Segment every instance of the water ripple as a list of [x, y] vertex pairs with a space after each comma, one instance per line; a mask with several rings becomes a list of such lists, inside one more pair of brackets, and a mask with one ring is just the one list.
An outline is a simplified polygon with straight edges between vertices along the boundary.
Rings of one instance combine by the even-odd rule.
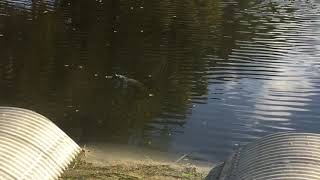
[[[197, 158], [213, 160], [223, 160], [232, 150], [234, 144], [246, 143], [272, 132], [289, 131], [319, 132], [320, 84], [320, 6], [317, 0], [301, 1], [274, 0], [244, 1], [229, 0], [215, 1], [198, 0], [177, 2], [169, 0], [157, 1], [60, 1], [0, 0], [0, 65], [2, 104], [31, 108], [48, 116], [72, 136], [81, 141], [111, 141], [155, 148], [165, 151], [190, 152]], [[116, 74], [121, 75], [128, 80], [108, 78]]]

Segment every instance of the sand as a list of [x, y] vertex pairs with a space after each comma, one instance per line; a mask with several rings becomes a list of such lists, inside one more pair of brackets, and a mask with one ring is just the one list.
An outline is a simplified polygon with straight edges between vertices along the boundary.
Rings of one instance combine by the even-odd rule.
[[185, 163], [182, 158], [175, 159], [172, 161], [165, 160], [165, 161], [156, 160], [149, 158], [143, 159], [138, 157], [132, 158], [132, 156], [128, 157], [128, 154], [118, 149], [117, 153], [105, 152], [104, 150], [104, 155], [101, 154], [101, 148], [97, 149], [98, 148], [90, 147], [83, 150], [65, 172], [61, 175], [60, 180], [73, 179], [87, 179], [124, 180], [138, 180], [142, 179], [157, 180], [163, 179], [165, 180], [188, 179], [197, 180], [204, 179], [212, 167], [210, 166], [197, 166], [190, 163]]

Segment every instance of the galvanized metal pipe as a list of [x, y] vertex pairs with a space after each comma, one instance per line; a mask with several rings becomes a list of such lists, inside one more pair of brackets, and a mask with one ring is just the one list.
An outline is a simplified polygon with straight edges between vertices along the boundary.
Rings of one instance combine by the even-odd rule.
[[69, 137], [66, 134], [47, 118], [39, 114], [29, 110], [12, 107], [0, 107], [0, 179], [29, 179], [36, 180], [57, 179], [68, 165], [75, 157], [80, 152], [81, 148]]
[[228, 171], [229, 175], [226, 176], [228, 180], [265, 180], [288, 179], [308, 179], [313, 180], [320, 179], [320, 135], [308, 133], [277, 133], [260, 139], [241, 148], [234, 157]]

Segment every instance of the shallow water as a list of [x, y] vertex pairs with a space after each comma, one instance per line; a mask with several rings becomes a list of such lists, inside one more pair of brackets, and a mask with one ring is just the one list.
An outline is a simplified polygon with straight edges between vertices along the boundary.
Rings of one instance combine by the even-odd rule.
[[[149, 148], [170, 153], [190, 153], [189, 158], [196, 160], [220, 161], [226, 158], [237, 144], [244, 144], [267, 134], [281, 131], [320, 132], [320, 50], [320, 2], [315, 0], [303, 1], [275, 0], [196, 0], [188, 1], [162, 0], [121, 1], [115, 0], [81, 1], [47, 0], [43, 1], [19, 0], [0, 0], [0, 88], [1, 96], [0, 105], [23, 107], [34, 110], [48, 117], [64, 130], [79, 143], [112, 143]], [[123, 75], [117, 78], [114, 74]]]

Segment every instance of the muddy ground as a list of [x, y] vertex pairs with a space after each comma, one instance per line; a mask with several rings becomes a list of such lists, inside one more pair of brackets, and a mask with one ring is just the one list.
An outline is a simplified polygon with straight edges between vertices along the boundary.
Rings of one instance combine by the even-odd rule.
[[85, 156], [82, 152], [63, 174], [59, 180], [92, 179], [96, 180], [100, 179], [109, 180], [138, 180], [142, 179], [155, 180], [168, 180], [185, 179], [196, 180], [205, 179], [207, 172], [200, 169], [194, 166], [190, 165], [174, 163], [151, 162], [135, 161], [120, 161], [109, 163], [104, 164], [104, 165], [93, 163], [87, 161]]
[[195, 167], [184, 167], [174, 166], [166, 164], [131, 164], [125, 163], [121, 164], [117, 164], [109, 166], [95, 166], [89, 163], [82, 162], [73, 168], [70, 168], [62, 175], [61, 180], [72, 179], [96, 179], [129, 180], [135, 180], [146, 179], [155, 180], [166, 179], [170, 180], [179, 179], [188, 179], [197, 180], [204, 179], [205, 174], [198, 172]]

